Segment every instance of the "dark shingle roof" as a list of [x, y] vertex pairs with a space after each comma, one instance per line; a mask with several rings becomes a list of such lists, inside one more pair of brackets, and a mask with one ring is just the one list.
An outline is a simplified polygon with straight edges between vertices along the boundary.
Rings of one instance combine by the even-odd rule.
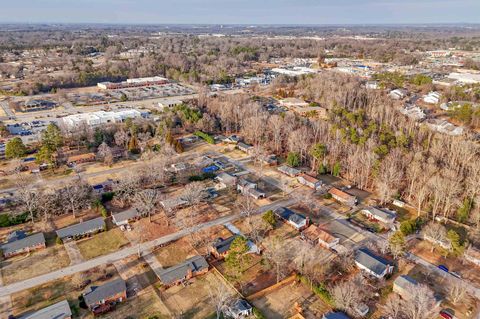
[[362, 249], [358, 249], [355, 255], [355, 261], [360, 264], [367, 268], [373, 272], [378, 275], [382, 275], [386, 269], [390, 264], [387, 260], [376, 255], [369, 250], [365, 248], [360, 248]]
[[350, 319], [349, 317], [342, 312], [330, 312], [326, 314], [324, 314], [323, 319]]
[[72, 315], [67, 299], [59, 302], [39, 310], [30, 314], [19, 317], [19, 319], [61, 319], [70, 318]]
[[223, 253], [228, 251], [229, 250], [232, 243], [238, 235], [234, 235], [224, 239], [220, 238], [216, 240], [216, 242], [212, 245], [218, 253], [222, 254]]
[[37, 233], [32, 235], [31, 235], [21, 239], [11, 241], [1, 246], [0, 247], [4, 254], [9, 254], [23, 249], [27, 247], [30, 247], [35, 246], [39, 244], [45, 244], [45, 238], [43, 234], [44, 233]]
[[291, 210], [287, 208], [283, 207], [280, 207], [275, 210], [275, 214], [281, 218], [283, 219], [291, 222], [298, 225], [299, 224], [306, 220], [306, 217]]
[[89, 306], [102, 301], [103, 299], [107, 299], [119, 293], [126, 291], [126, 284], [124, 280], [119, 278], [105, 284], [101, 286], [95, 287], [93, 286], [89, 288], [89, 291], [84, 292], [84, 297], [85, 303]]
[[171, 284], [186, 277], [190, 271], [194, 272], [198, 272], [203, 270], [208, 269], [209, 265], [203, 256], [196, 256], [189, 258], [182, 263], [176, 265], [166, 269], [162, 270], [159, 275], [160, 279], [163, 284]]
[[99, 217], [94, 219], [60, 229], [56, 231], [58, 237], [63, 238], [76, 236], [95, 231], [103, 228], [105, 224], [103, 217]]

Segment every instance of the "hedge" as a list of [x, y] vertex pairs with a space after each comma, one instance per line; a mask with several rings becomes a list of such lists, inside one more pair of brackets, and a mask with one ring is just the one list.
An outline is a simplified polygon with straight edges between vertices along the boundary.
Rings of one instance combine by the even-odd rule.
[[0, 215], [0, 227], [8, 227], [25, 223], [29, 218], [29, 216], [28, 212], [26, 212], [15, 216], [11, 216], [7, 214], [4, 214]]
[[199, 137], [206, 141], [207, 143], [211, 144], [215, 144], [214, 138], [210, 135], [201, 131], [197, 131], [193, 133], [195, 134], [194, 135]]

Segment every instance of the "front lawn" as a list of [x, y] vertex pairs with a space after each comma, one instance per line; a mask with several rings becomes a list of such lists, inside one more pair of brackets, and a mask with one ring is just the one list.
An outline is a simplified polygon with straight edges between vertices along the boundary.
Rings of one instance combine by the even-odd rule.
[[80, 241], [77, 244], [78, 248], [85, 259], [91, 259], [103, 255], [116, 251], [125, 246], [129, 245], [129, 242], [120, 229], [116, 228], [109, 231], [99, 233], [90, 238]]

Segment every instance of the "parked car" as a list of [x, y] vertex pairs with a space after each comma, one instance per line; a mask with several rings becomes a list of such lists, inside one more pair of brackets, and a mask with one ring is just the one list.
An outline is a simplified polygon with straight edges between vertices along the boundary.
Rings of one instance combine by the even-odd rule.
[[450, 272], [451, 275], [459, 279], [462, 279], [462, 277], [459, 273], [455, 272]]
[[449, 269], [444, 265], [438, 265], [438, 268], [448, 273], [449, 271]]
[[443, 310], [439, 312], [441, 313], [439, 313], [442, 318], [449, 319], [453, 319], [454, 317], [454, 315], [449, 311], [445, 309]]

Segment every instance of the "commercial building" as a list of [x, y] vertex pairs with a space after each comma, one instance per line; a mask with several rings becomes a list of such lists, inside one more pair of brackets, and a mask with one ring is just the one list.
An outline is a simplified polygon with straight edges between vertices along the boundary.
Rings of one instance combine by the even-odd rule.
[[133, 109], [112, 112], [114, 111], [109, 112], [105, 111], [100, 111], [88, 113], [75, 114], [67, 116], [62, 119], [64, 124], [68, 128], [74, 128], [79, 127], [82, 125], [87, 125], [93, 127], [106, 124], [113, 123], [119, 123], [123, 122], [127, 119], [130, 118], [134, 119], [148, 116], [148, 113], [143, 113], [137, 110]]
[[463, 84], [475, 84], [480, 83], [480, 73], [465, 73], [453, 72], [448, 75], [448, 78], [456, 81]]
[[97, 83], [98, 87], [105, 90], [108, 89], [118, 89], [136, 87], [159, 85], [167, 84], [170, 81], [166, 78], [158, 76], [153, 77], [135, 78], [125, 80], [127, 81], [117, 82], [103, 82]]

